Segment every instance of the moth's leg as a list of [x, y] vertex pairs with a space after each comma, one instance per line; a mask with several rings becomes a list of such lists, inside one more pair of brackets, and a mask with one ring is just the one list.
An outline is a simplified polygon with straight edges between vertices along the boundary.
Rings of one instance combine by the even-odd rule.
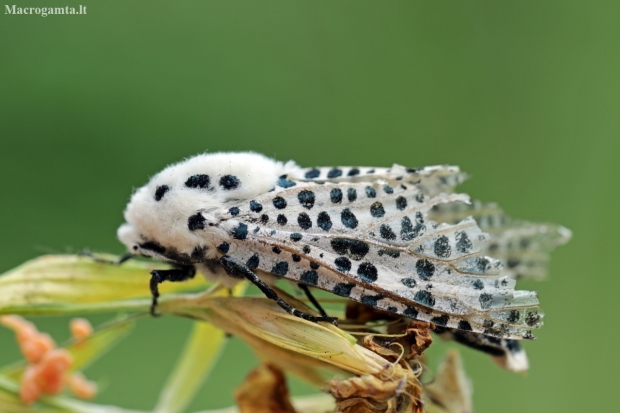
[[159, 296], [158, 285], [164, 281], [177, 282], [185, 281], [194, 277], [196, 272], [195, 268], [192, 266], [183, 266], [178, 268], [166, 270], [155, 270], [151, 271], [150, 288], [152, 296], [152, 304], [150, 310], [151, 316], [160, 316], [154, 311], [156, 310], [157, 302]]
[[279, 297], [275, 291], [255, 274], [251, 269], [237, 260], [231, 257], [224, 256], [220, 259], [220, 263], [229, 275], [236, 278], [245, 278], [255, 285], [264, 293], [266, 297], [273, 300], [289, 314], [314, 322], [325, 321], [337, 325], [337, 318], [324, 315], [322, 316], [316, 316], [308, 314], [296, 309]]
[[302, 283], [298, 284], [299, 288], [303, 291], [308, 299], [321, 314], [324, 317], [329, 317], [328, 315], [316, 299], [312, 294], [308, 286]]
[[136, 255], [132, 253], [127, 253], [122, 256], [117, 260], [107, 260], [100, 257], [87, 250], [83, 250], [77, 254], [81, 256], [85, 256], [90, 258], [96, 262], [115, 265], [119, 265], [135, 257]]
[[130, 253], [126, 253], [118, 259], [117, 264], [119, 264], [119, 265], [135, 257], [137, 255]]

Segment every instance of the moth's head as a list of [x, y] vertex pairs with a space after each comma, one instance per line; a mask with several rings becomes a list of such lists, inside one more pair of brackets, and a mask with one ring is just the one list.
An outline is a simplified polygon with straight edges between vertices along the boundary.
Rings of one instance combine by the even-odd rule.
[[219, 245], [218, 241], [227, 236], [218, 226], [221, 217], [230, 206], [268, 191], [272, 188], [280, 175], [298, 168], [293, 163], [283, 164], [254, 153], [215, 153], [197, 156], [168, 167], [153, 177], [148, 184], [138, 189], [133, 195], [124, 213], [126, 222], [118, 229], [118, 236], [131, 252], [161, 260], [184, 264], [198, 263], [216, 257], [215, 245]]

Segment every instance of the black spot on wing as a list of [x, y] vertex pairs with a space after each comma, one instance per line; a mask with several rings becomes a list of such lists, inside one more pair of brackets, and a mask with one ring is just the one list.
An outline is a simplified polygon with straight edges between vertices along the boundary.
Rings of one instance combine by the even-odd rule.
[[297, 254], [292, 254], [292, 258], [294, 262], [299, 262], [301, 261], [301, 257]]
[[378, 218], [382, 217], [385, 215], [385, 211], [382, 203], [377, 201], [371, 205], [370, 210], [371, 216]]
[[420, 220], [416, 219], [416, 225], [414, 226], [409, 217], [406, 216], [401, 219], [401, 233], [400, 233], [402, 241], [410, 241], [417, 237], [425, 231], [426, 227], [422, 223], [421, 221], [422, 217], [420, 213]]
[[171, 188], [167, 185], [162, 185], [157, 187], [155, 193], [154, 198], [156, 201], [160, 201], [163, 197], [170, 189]]
[[273, 204], [276, 209], [282, 209], [286, 208], [287, 204], [286, 200], [283, 198], [279, 196], [278, 196], [273, 199]]
[[399, 196], [396, 200], [396, 205], [397, 209], [402, 211], [402, 210], [406, 209], [407, 205], [407, 201], [406, 200], [403, 196]]
[[320, 170], [315, 168], [310, 170], [305, 173], [305, 178], [308, 179], [312, 179], [316, 178], [320, 176]]
[[287, 179], [287, 175], [284, 175], [280, 176], [276, 184], [281, 187], [284, 188], [288, 188], [293, 187], [297, 184], [295, 182], [288, 180]]
[[493, 301], [493, 296], [490, 294], [486, 293], [482, 293], [479, 297], [479, 301], [482, 309], [488, 309], [490, 308]]
[[315, 196], [314, 192], [308, 190], [304, 190], [298, 193], [298, 199], [300, 203], [303, 207], [307, 209], [311, 209], [314, 205], [315, 201]]
[[472, 282], [472, 284], [473, 288], [477, 290], [482, 290], [484, 287], [484, 285], [482, 281], [478, 279], [477, 279]]
[[383, 188], [384, 192], [387, 194], [393, 194], [394, 191], [392, 187], [388, 185], [385, 185]]
[[238, 215], [240, 211], [238, 207], [232, 207], [229, 209], [229, 213], [233, 216], [237, 216]]
[[287, 220], [286, 216], [282, 214], [278, 214], [277, 218], [276, 220], [279, 225], [285, 225], [287, 224]]
[[348, 273], [351, 269], [351, 262], [348, 258], [344, 257], [339, 257], [334, 260], [337, 270], [343, 273]]
[[343, 255], [348, 253], [348, 251], [351, 240], [343, 238], [335, 238], [330, 241], [333, 250], [340, 255]]
[[303, 237], [302, 234], [298, 233], [293, 233], [291, 234], [290, 235], [290, 239], [295, 242], [296, 242], [300, 241]]
[[209, 175], [202, 174], [198, 174], [190, 177], [186, 180], [185, 185], [186, 187], [191, 188], [197, 188], [206, 189], [208, 188], [210, 183], [210, 179]]
[[347, 255], [351, 258], [356, 261], [360, 260], [369, 252], [369, 248], [368, 244], [358, 240], [343, 238], [333, 238], [330, 242], [333, 250], [339, 255]]
[[331, 179], [336, 178], [342, 176], [342, 170], [341, 170], [337, 168], [334, 168], [328, 171], [327, 177]]
[[339, 283], [333, 288], [332, 292], [337, 295], [341, 296], [346, 297], [350, 296], [352, 290], [355, 285], [354, 283]]
[[519, 321], [521, 316], [520, 312], [517, 310], [511, 310], [507, 318], [507, 321], [511, 323], [515, 323]]
[[416, 271], [419, 277], [423, 280], [427, 281], [431, 279], [435, 272], [435, 268], [434, 264], [430, 261], [425, 259], [421, 259], [416, 262]]
[[252, 269], [256, 269], [259, 265], [260, 261], [259, 256], [256, 254], [255, 254], [247, 260], [246, 265], [248, 267]]
[[529, 326], [534, 326], [540, 322], [541, 317], [538, 313], [534, 312], [527, 312], [525, 319], [526, 324]]
[[250, 210], [254, 212], [258, 212], [262, 211], [263, 208], [261, 204], [254, 200], [253, 200], [251, 201], [250, 202]]
[[494, 321], [486, 319], [487, 320], [483, 320], [483, 326], [486, 328], [492, 328], [494, 325], [495, 324]]
[[436, 326], [445, 327], [447, 324], [449, 320], [449, 316], [445, 315], [443, 315], [441, 316], [433, 317], [431, 320]]
[[415, 319], [418, 317], [419, 312], [418, 310], [414, 308], [409, 306], [404, 310], [403, 315], [410, 318]]
[[386, 248], [382, 248], [378, 250], [378, 255], [381, 256], [387, 255], [388, 256], [392, 258], [399, 258], [400, 256], [400, 251], [392, 249]]
[[272, 249], [273, 252], [277, 254], [280, 254], [281, 253], [281, 249], [276, 246], [275, 245]]
[[311, 250], [309, 246], [307, 245], [305, 245], [302, 249], [302, 251], [306, 254], [310, 254]]
[[194, 231], [200, 229], [204, 229], [206, 225], [206, 220], [200, 213], [196, 213], [198, 214], [193, 215], [188, 218], [188, 228], [190, 231]]
[[361, 259], [369, 252], [369, 248], [368, 244], [358, 240], [349, 240], [349, 251], [352, 259], [357, 260]]
[[332, 203], [341, 203], [343, 195], [341, 189], [339, 188], [333, 188], [330, 193], [330, 199]]
[[328, 213], [324, 211], [323, 211], [318, 214], [317, 221], [317, 226], [318, 226], [325, 231], [329, 231], [331, 229], [332, 225], [331, 219]]
[[369, 186], [366, 186], [365, 189], [366, 194], [368, 198], [375, 198], [376, 196], [376, 191], [373, 187]]
[[380, 227], [380, 234], [381, 238], [382, 238], [389, 241], [391, 240], [395, 240], [396, 239], [396, 235], [390, 226], [386, 224], [382, 224]]
[[248, 228], [246, 224], [242, 223], [240, 223], [237, 227], [232, 230], [232, 234], [235, 239], [244, 240], [247, 238], [248, 232]]
[[302, 274], [300, 278], [300, 282], [304, 283], [304, 284], [313, 286], [317, 285], [318, 281], [318, 275], [316, 271], [312, 270], [308, 271], [306, 271]]
[[303, 212], [298, 215], [298, 220], [297, 220], [299, 225], [302, 229], [306, 230], [312, 227], [312, 223], [311, 219], [307, 213]]
[[359, 175], [360, 171], [358, 168], [351, 168], [347, 174], [347, 176], [351, 176], [350, 177]]
[[410, 288], [414, 288], [416, 285], [417, 284], [415, 279], [413, 278], [403, 278], [402, 280], [401, 278], [401, 283], [406, 286]]
[[349, 208], [345, 208], [341, 213], [341, 219], [342, 223], [346, 228], [355, 229], [358, 225], [358, 221], [356, 217], [351, 211]]
[[462, 231], [460, 231], [455, 234], [456, 242], [456, 247], [457, 251], [464, 254], [468, 253], [473, 249], [473, 245], [466, 232]]
[[414, 301], [427, 307], [433, 307], [435, 304], [435, 299], [429, 291], [421, 290], [415, 293], [413, 300], [415, 300]]
[[368, 262], [362, 262], [358, 267], [357, 274], [361, 280], [368, 283], [372, 283], [376, 281], [378, 277], [378, 272], [376, 267], [372, 264]]
[[472, 329], [471, 325], [468, 321], [464, 320], [460, 320], [458, 324], [458, 329], [466, 331], [472, 331]]
[[267, 223], [269, 220], [269, 216], [266, 214], [262, 214], [260, 219], [263, 224]]
[[241, 182], [236, 176], [232, 175], [225, 175], [220, 178], [220, 179], [219, 183], [222, 188], [226, 190], [230, 190], [238, 188], [241, 184]]
[[353, 202], [356, 201], [357, 197], [357, 192], [355, 188], [348, 188], [347, 191], [347, 198], [349, 202]]
[[361, 301], [363, 304], [368, 305], [372, 307], [376, 307], [379, 301], [385, 297], [382, 294], [378, 294], [373, 296], [369, 295], [362, 295], [361, 297]]
[[314, 262], [310, 262], [310, 268], [314, 269], [315, 270], [319, 268], [319, 265], [318, 264]]
[[288, 270], [288, 264], [286, 261], [282, 261], [275, 264], [271, 271], [274, 274], [278, 276], [284, 276], [287, 274]]
[[434, 247], [434, 251], [437, 256], [441, 258], [446, 258], [450, 257], [451, 253], [451, 249], [448, 237], [444, 235], [442, 235], [435, 240]]

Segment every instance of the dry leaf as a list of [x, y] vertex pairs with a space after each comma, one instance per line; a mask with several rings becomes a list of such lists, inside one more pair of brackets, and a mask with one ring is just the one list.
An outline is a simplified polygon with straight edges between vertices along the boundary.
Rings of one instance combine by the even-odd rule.
[[450, 350], [444, 360], [439, 367], [435, 380], [431, 384], [425, 385], [425, 389], [427, 396], [434, 403], [442, 407], [449, 413], [469, 413], [473, 412], [472, 399], [472, 386], [465, 374], [459, 354], [456, 350]]
[[296, 413], [289, 399], [289, 394], [283, 373], [277, 368], [267, 364], [263, 364], [253, 370], [235, 392], [235, 396], [240, 413]]

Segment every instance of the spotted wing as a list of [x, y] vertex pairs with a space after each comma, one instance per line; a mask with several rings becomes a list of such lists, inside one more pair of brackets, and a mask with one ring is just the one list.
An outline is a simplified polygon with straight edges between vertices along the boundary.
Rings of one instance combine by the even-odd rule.
[[374, 183], [304, 183], [260, 197], [247, 203], [236, 206], [221, 226], [233, 236], [233, 244], [227, 246], [227, 253], [255, 268], [292, 280], [315, 286], [382, 309], [443, 326], [508, 338], [531, 338], [530, 329], [542, 324], [535, 293], [514, 290], [514, 281], [499, 274], [499, 261], [479, 255], [486, 238], [473, 219], [466, 219], [456, 224], [438, 224], [428, 219], [428, 210], [436, 204], [468, 200], [464, 195], [441, 195], [429, 197], [413, 184], [393, 186], [378, 181]]
[[561, 226], [545, 223], [535, 223], [513, 219], [494, 203], [483, 204], [478, 200], [471, 203], [451, 202], [434, 205], [429, 212], [429, 217], [435, 221], [454, 224], [472, 215], [479, 227], [489, 235], [489, 242], [482, 246], [481, 253], [498, 259], [505, 267], [504, 272], [514, 278], [527, 277], [541, 279], [546, 277], [551, 253], [555, 248], [567, 242], [572, 235], [569, 230]]
[[330, 183], [351, 183], [383, 181], [391, 185], [410, 184], [416, 185], [421, 192], [432, 196], [443, 192], [448, 193], [452, 192], [455, 186], [467, 179], [467, 175], [456, 166], [439, 165], [420, 168], [409, 168], [395, 164], [390, 168], [360, 167], [319, 167], [303, 169], [300, 175], [289, 179], [285, 176], [281, 179], [280, 183], [288, 181], [289, 185], [296, 180], [303, 182]]
[[[480, 228], [490, 235], [490, 239], [481, 250], [482, 254], [497, 258], [505, 266], [504, 273], [514, 278], [528, 277], [538, 279], [546, 278], [551, 252], [557, 247], [567, 242], [571, 236], [570, 231], [562, 226], [545, 223], [535, 223], [511, 218], [495, 204], [476, 201], [471, 203], [455, 202], [445, 202], [434, 205], [428, 217], [436, 222], [455, 224], [472, 215]], [[414, 183], [421, 193], [432, 196], [442, 193], [451, 193], [457, 185], [466, 179], [467, 175], [454, 166], [435, 166], [420, 168], [407, 168], [396, 164], [389, 168], [359, 167], [325, 167], [304, 169], [301, 177], [303, 181], [324, 183], [329, 182], [339, 183], [370, 182], [383, 182], [393, 185]]]

